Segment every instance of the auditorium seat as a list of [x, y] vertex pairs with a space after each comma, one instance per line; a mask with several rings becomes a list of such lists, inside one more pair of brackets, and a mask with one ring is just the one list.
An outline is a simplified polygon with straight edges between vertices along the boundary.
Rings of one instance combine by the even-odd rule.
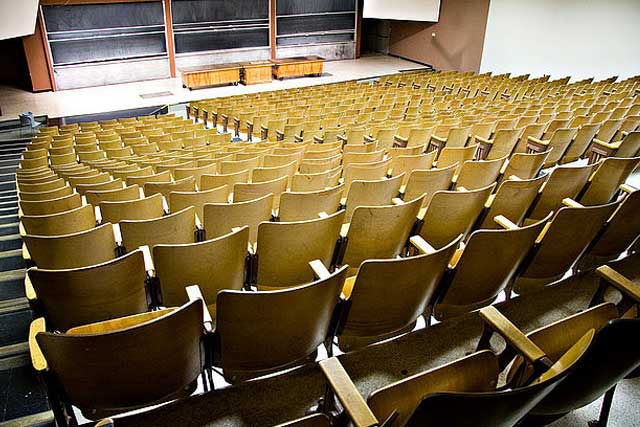
[[59, 213], [81, 207], [82, 203], [81, 196], [77, 192], [69, 195], [57, 198], [40, 201], [19, 200], [19, 207], [23, 215], [49, 215]]
[[224, 235], [232, 231], [233, 227], [249, 226], [250, 232], [249, 242], [254, 245], [257, 240], [258, 226], [262, 221], [270, 221], [272, 218], [273, 201], [274, 195], [270, 193], [255, 199], [243, 202], [225, 203], [207, 203], [204, 207], [204, 214], [203, 225], [208, 239], [210, 239]]
[[465, 161], [463, 164], [459, 174], [454, 178], [456, 187], [461, 187], [469, 190], [473, 190], [485, 187], [496, 182], [507, 158], [506, 156], [501, 158], [493, 160], [475, 160]]
[[619, 188], [628, 178], [634, 171], [640, 163], [640, 157], [626, 158], [620, 158], [610, 157], [604, 159], [599, 162], [596, 170], [589, 179], [581, 193], [577, 198], [580, 203], [588, 206], [608, 203], [613, 199]]
[[157, 244], [181, 244], [194, 243], [196, 240], [196, 232], [195, 211], [195, 207], [189, 207], [182, 210], [160, 218], [144, 220], [123, 220], [119, 222], [119, 226], [122, 238], [122, 246], [128, 251], [134, 250], [140, 246], [147, 245], [151, 247]]
[[591, 146], [592, 142], [600, 127], [600, 123], [595, 123], [593, 124], [584, 124], [579, 127], [573, 141], [560, 160], [561, 164], [572, 162], [583, 158], [589, 147]]
[[277, 210], [279, 206], [280, 195], [286, 191], [288, 176], [284, 176], [273, 180], [257, 183], [235, 183], [233, 190], [233, 202], [235, 203], [254, 200], [268, 194], [273, 194], [273, 209]]
[[155, 194], [145, 198], [123, 201], [104, 201], [99, 204], [102, 222], [106, 222], [117, 223], [124, 220], [145, 220], [163, 217], [164, 213], [162, 194]]
[[50, 236], [68, 234], [84, 231], [95, 227], [96, 223], [96, 219], [93, 206], [89, 205], [85, 205], [80, 207], [58, 213], [46, 215], [24, 215], [20, 220], [25, 233], [26, 234], [45, 236]]
[[203, 209], [205, 204], [210, 203], [226, 203], [228, 200], [228, 187], [225, 185], [209, 190], [191, 192], [187, 191], [171, 191], [167, 198], [170, 213], [176, 212], [190, 206], [195, 207], [198, 218], [203, 219]]
[[88, 204], [96, 206], [103, 202], [122, 202], [136, 200], [140, 199], [140, 190], [139, 185], [135, 184], [119, 189], [94, 191], [86, 191], [84, 195]]
[[188, 192], [192, 192], [196, 191], [196, 179], [192, 176], [188, 176], [182, 179], [171, 182], [148, 182], [144, 184], [144, 192], [147, 197], [157, 194], [160, 194], [168, 199], [169, 193], [176, 191]]
[[543, 168], [548, 168], [557, 164], [563, 156], [574, 139], [579, 129], [559, 128], [552, 133], [549, 139], [537, 139], [533, 137], [528, 137], [528, 153], [540, 153], [549, 150], [551, 150], [546, 159]]
[[347, 191], [346, 197], [343, 203], [346, 207], [346, 216], [345, 221], [350, 222], [356, 208], [362, 206], [372, 206], [391, 205], [393, 199], [399, 196], [401, 184], [404, 178], [402, 174], [389, 179], [385, 179], [362, 181], [357, 180], [352, 182]]
[[479, 228], [486, 229], [495, 229], [501, 226], [494, 221], [495, 216], [501, 215], [518, 225], [522, 224], [526, 214], [547, 179], [548, 175], [542, 175], [537, 178], [522, 180], [515, 177], [502, 181], [495, 193], [490, 196], [485, 206], [485, 212]]
[[426, 207], [435, 193], [441, 190], [450, 190], [457, 167], [457, 163], [444, 168], [437, 168], [421, 170], [414, 170], [410, 175], [403, 192], [403, 198], [406, 200], [412, 200], [425, 194], [423, 205]]
[[455, 174], [459, 174], [463, 164], [465, 161], [469, 161], [474, 159], [478, 146], [477, 144], [466, 147], [446, 147], [441, 151], [435, 166], [441, 169], [457, 163], [458, 166]]
[[318, 218], [321, 213], [330, 215], [338, 211], [343, 194], [344, 189], [344, 185], [339, 185], [334, 187], [317, 191], [301, 192], [286, 192], [281, 195], [280, 205], [278, 213], [279, 220], [285, 222], [310, 220]]

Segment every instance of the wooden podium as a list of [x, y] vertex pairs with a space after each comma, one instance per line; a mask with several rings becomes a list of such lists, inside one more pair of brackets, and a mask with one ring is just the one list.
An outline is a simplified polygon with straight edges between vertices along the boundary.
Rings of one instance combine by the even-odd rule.
[[274, 77], [280, 80], [287, 77], [299, 77], [312, 75], [316, 76], [320, 76], [323, 71], [324, 58], [317, 56], [308, 56], [304, 57], [297, 57], [277, 59], [272, 60]]
[[240, 72], [242, 65], [235, 63], [229, 64], [208, 65], [191, 67], [180, 69], [182, 76], [182, 83], [184, 88], [194, 89], [214, 86], [231, 84], [236, 85], [240, 82]]

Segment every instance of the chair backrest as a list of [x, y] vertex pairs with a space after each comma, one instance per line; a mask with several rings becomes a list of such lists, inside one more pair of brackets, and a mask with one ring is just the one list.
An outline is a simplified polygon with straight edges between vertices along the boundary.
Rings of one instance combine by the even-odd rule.
[[66, 331], [73, 327], [148, 311], [145, 283], [146, 275], [144, 257], [141, 251], [135, 251], [130, 254], [104, 263], [81, 268], [54, 270], [30, 268], [27, 273], [39, 301], [43, 307], [47, 325], [51, 330]]
[[562, 128], [556, 130], [551, 137], [548, 147], [551, 151], [545, 162], [544, 167], [549, 167], [558, 163], [565, 153], [579, 130], [575, 128]]
[[43, 236], [64, 235], [88, 230], [95, 227], [96, 223], [95, 211], [92, 205], [85, 205], [80, 207], [66, 211], [48, 215], [26, 215], [21, 218], [21, 222], [27, 234]]
[[[216, 298], [217, 293], [223, 289], [240, 290], [244, 283], [245, 262], [249, 235], [249, 229], [245, 226], [239, 230], [217, 238], [198, 243], [169, 245], [163, 244], [157, 245], [152, 248], [154, 265], [159, 282], [162, 299], [162, 305], [169, 307], [181, 305], [188, 301], [185, 287], [198, 284], [206, 302], [215, 308]], [[210, 310], [212, 314], [216, 310]]]
[[101, 191], [121, 189], [123, 188], [123, 184], [121, 179], [117, 179], [109, 181], [95, 184], [77, 184], [75, 187], [76, 191], [82, 195], [89, 191]]
[[526, 227], [504, 230], [478, 230], [472, 233], [469, 238], [463, 252], [452, 273], [448, 276], [446, 291], [434, 308], [433, 315], [436, 319], [441, 320], [460, 315], [491, 304], [503, 290], [507, 288], [522, 262], [533, 246], [537, 237], [551, 216], [551, 213], [547, 218]]
[[427, 170], [431, 169], [437, 152], [435, 150], [427, 154], [409, 155], [401, 155], [393, 158], [390, 166], [392, 170], [392, 175], [395, 176], [405, 173], [405, 177], [402, 184], [406, 186], [411, 175], [414, 170]]
[[257, 199], [236, 203], [217, 203], [205, 204], [204, 209], [204, 227], [209, 239], [221, 236], [231, 232], [233, 227], [249, 226], [250, 231], [250, 235], [249, 239], [252, 244], [257, 241], [258, 225], [264, 221], [270, 221], [272, 217], [273, 194], [268, 194]]
[[519, 294], [533, 291], [559, 279], [571, 268], [606, 222], [620, 203], [616, 202], [610, 204], [591, 207], [563, 207], [557, 212], [534, 254], [527, 262], [523, 273], [515, 280], [514, 289]]
[[393, 259], [370, 259], [362, 263], [348, 295], [349, 306], [345, 322], [340, 331], [339, 344], [344, 351], [350, 351], [359, 345], [357, 338], [368, 343], [397, 334], [405, 332], [433, 303], [437, 287], [447, 268], [447, 264], [453, 255], [461, 238], [457, 237], [454, 241], [433, 253]]
[[522, 129], [501, 129], [496, 131], [493, 140], [492, 146], [489, 152], [485, 158], [487, 160], [493, 160], [501, 158], [504, 156], [510, 156], [514, 150], [522, 132]]
[[[116, 413], [162, 401], [177, 395], [186, 396], [185, 390], [196, 381], [203, 368], [201, 345], [203, 336], [202, 317], [203, 310], [201, 301], [193, 301], [185, 306], [147, 322], [123, 329], [101, 333], [78, 333], [63, 334], [39, 333], [36, 337], [51, 370], [70, 403], [78, 407], [88, 416], [95, 412], [101, 413]], [[103, 382], [105, 372], [110, 380], [99, 388], [94, 385]]]
[[339, 211], [327, 217], [295, 222], [263, 222], [258, 226], [257, 254], [258, 258], [257, 273], [257, 283], [258, 289], [263, 289], [295, 286], [313, 281], [313, 272], [309, 267], [308, 262], [315, 260], [321, 260], [325, 266], [331, 266], [345, 215], [345, 211]]
[[138, 185], [134, 184], [121, 189], [98, 191], [89, 191], [85, 192], [87, 203], [97, 206], [102, 202], [112, 202], [136, 200], [140, 199], [140, 189]]
[[41, 269], [65, 269], [83, 267], [101, 263], [111, 260], [115, 257], [116, 244], [112, 224], [107, 223], [98, 227], [77, 233], [55, 236], [48, 236], [26, 235], [22, 236], [30, 255], [31, 260]]
[[299, 169], [300, 173], [305, 174], [312, 174], [324, 172], [331, 170], [339, 166], [342, 159], [342, 157], [339, 153], [331, 157], [323, 158], [310, 159], [306, 159], [301, 161]]
[[104, 201], [99, 204], [100, 210], [102, 217], [102, 222], [106, 222], [117, 223], [123, 220], [145, 220], [163, 217], [164, 213], [162, 195], [158, 193], [145, 198], [126, 201], [110, 202], [112, 201]]
[[577, 160], [583, 156], [591, 144], [600, 127], [599, 122], [594, 124], [583, 124], [578, 130], [575, 136], [573, 143], [572, 142], [561, 160], [562, 163], [568, 163]]
[[49, 215], [58, 213], [78, 208], [82, 206], [82, 200], [80, 195], [76, 193], [51, 200], [39, 201], [19, 200], [19, 205], [21, 210], [24, 215]]
[[593, 205], [604, 204], [610, 202], [618, 190], [619, 186], [623, 184], [640, 163], [640, 157], [628, 158], [623, 158], [609, 157], [602, 160], [589, 181], [578, 201], [584, 205]]
[[144, 183], [144, 192], [147, 197], [157, 194], [161, 194], [168, 198], [170, 192], [176, 191], [191, 192], [196, 191], [196, 180], [192, 175], [187, 177], [173, 182], [159, 183]]
[[541, 177], [525, 180], [505, 180], [499, 186], [492, 200], [486, 215], [479, 228], [486, 229], [497, 229], [502, 227], [494, 221], [494, 217], [500, 215], [504, 216], [517, 225], [521, 224], [526, 214], [542, 186], [546, 181], [548, 175], [539, 176]]
[[219, 170], [220, 174], [230, 174], [240, 172], [246, 170], [251, 171], [256, 168], [260, 165], [260, 157], [256, 157], [244, 160], [234, 161], [221, 161], [219, 165]]
[[252, 182], [255, 183], [270, 181], [284, 177], [291, 177], [295, 172], [297, 168], [297, 164], [295, 160], [287, 164], [281, 166], [267, 167], [263, 167], [255, 168], [252, 172]]
[[623, 119], [608, 119], [603, 122], [596, 136], [596, 138], [602, 141], [609, 143], [613, 138], [617, 132], [619, 128], [622, 123]]
[[[327, 171], [328, 172], [323, 172], [311, 174], [306, 174], [296, 173], [291, 178], [290, 190], [293, 192], [314, 192], [326, 189], [329, 187], [329, 179], [333, 172]], [[341, 167], [338, 172], [339, 174], [341, 171]]]
[[39, 201], [50, 200], [70, 195], [73, 193], [73, 189], [69, 185], [64, 187], [58, 188], [53, 190], [41, 192], [27, 192], [19, 191], [19, 200]]
[[328, 334], [332, 316], [346, 277], [347, 269], [343, 267], [327, 277], [302, 286], [274, 291], [252, 292], [230, 291], [220, 291], [217, 301], [216, 330], [219, 337], [221, 358], [220, 362], [226, 379], [232, 382], [303, 362], [324, 342]]
[[469, 138], [471, 131], [471, 125], [466, 127], [455, 127], [450, 129], [447, 136], [446, 147], [450, 148], [454, 148], [465, 147]]
[[549, 150], [543, 152], [534, 154], [524, 153], [518, 153], [514, 154], [509, 158], [508, 163], [503, 176], [507, 178], [514, 176], [524, 180], [535, 178], [538, 175], [551, 151]]
[[195, 242], [195, 207], [188, 207], [183, 210], [161, 218], [145, 220], [127, 220], [119, 222], [122, 238], [122, 244], [129, 251], [134, 250], [140, 246], [147, 245], [151, 247], [157, 244], [185, 244]]
[[173, 172], [174, 177], [176, 181], [179, 181], [186, 178], [191, 176], [195, 178], [196, 185], [200, 188], [201, 184], [201, 179], [202, 175], [209, 174], [215, 174], [217, 170], [217, 166], [215, 163], [207, 166], [192, 168], [175, 168]]
[[343, 171], [343, 179], [347, 192], [349, 191], [350, 185], [354, 180], [366, 181], [370, 181], [383, 179], [387, 177], [389, 166], [391, 162], [391, 158], [371, 163], [354, 163], [346, 165]]
[[233, 191], [233, 188], [236, 183], [244, 183], [249, 182], [250, 172], [249, 170], [243, 170], [238, 172], [229, 174], [207, 175], [203, 175], [201, 178], [201, 182], [200, 191], [208, 190], [220, 187], [227, 184], [229, 194]]
[[416, 170], [412, 171], [405, 188], [404, 198], [408, 200], [412, 200], [425, 194], [423, 205], [426, 206], [437, 191], [450, 189], [454, 175], [457, 169], [457, 163], [444, 168], [436, 168], [424, 170]]
[[399, 195], [401, 184], [405, 175], [399, 175], [389, 179], [385, 179], [368, 181], [353, 181], [347, 192], [346, 201], [346, 216], [345, 221], [349, 222], [356, 208], [360, 206], [378, 206], [391, 204], [393, 199]]
[[130, 176], [126, 178], [127, 185], [132, 185], [136, 184], [143, 187], [147, 183], [158, 183], [160, 182], [167, 183], [171, 182], [171, 175], [170, 171], [166, 170], [167, 171], [160, 172], [156, 174], [144, 176]]
[[441, 248], [462, 233], [465, 238], [482, 211], [486, 202], [496, 185], [495, 183], [486, 187], [470, 191], [438, 191], [431, 199], [423, 219], [424, 223], [419, 234], [430, 244], [436, 248]]
[[53, 190], [58, 189], [66, 185], [65, 180], [61, 178], [54, 180], [41, 183], [27, 184], [29, 183], [18, 183], [18, 192], [44, 192]]
[[293, 162], [296, 164], [301, 160], [302, 156], [302, 152], [298, 152], [291, 154], [268, 154], [264, 156], [263, 163], [263, 167], [268, 168], [273, 168], [282, 166], [289, 165]]
[[398, 205], [374, 206], [361, 206], [354, 209], [347, 234], [348, 240], [342, 263], [347, 264], [352, 268], [358, 268], [363, 261], [370, 259], [391, 259], [399, 255], [407, 243], [416, 222], [418, 213], [422, 205], [422, 197]]
[[279, 220], [285, 222], [310, 220], [316, 219], [321, 212], [331, 215], [339, 209], [344, 190], [344, 185], [340, 185], [335, 187], [318, 191], [310, 192], [286, 192], [281, 195], [280, 206], [278, 214]]
[[491, 160], [465, 161], [459, 173], [456, 185], [458, 187], [462, 187], [468, 190], [473, 190], [484, 187], [496, 182], [500, 174], [501, 169], [507, 158], [506, 156], [498, 159]]
[[629, 157], [633, 157], [637, 156], [640, 151], [640, 131], [633, 131], [626, 135], [622, 141], [617, 151], [615, 152], [615, 156], [622, 158]]
[[280, 195], [286, 191], [288, 176], [284, 176], [273, 180], [257, 183], [238, 183], [234, 185], [233, 194], [233, 201], [234, 203], [254, 200], [268, 194], [273, 194], [273, 209], [278, 209], [280, 199]]
[[517, 144], [514, 150], [514, 153], [519, 153], [523, 154], [527, 152], [528, 137], [533, 137], [539, 139], [541, 139], [545, 129], [546, 125], [545, 123], [537, 123], [535, 124], [530, 124], [524, 127], [520, 136]]
[[345, 153], [342, 160], [343, 162], [343, 168], [350, 164], [357, 163], [368, 163], [380, 161], [384, 158], [384, 150], [380, 150], [375, 152], [365, 153]]
[[456, 173], [459, 173], [462, 166], [464, 162], [469, 160], [473, 160], [478, 147], [478, 144], [467, 147], [461, 147], [457, 148], [445, 147], [441, 152], [436, 165], [439, 168], [445, 168], [455, 163], [458, 163], [458, 168]]
[[168, 197], [169, 211], [173, 213], [184, 209], [187, 207], [191, 206], [195, 207], [198, 218], [203, 219], [203, 208], [206, 203], [226, 203], [228, 200], [228, 187], [224, 185], [220, 187], [212, 189], [195, 192], [182, 192], [174, 191], [170, 192]]

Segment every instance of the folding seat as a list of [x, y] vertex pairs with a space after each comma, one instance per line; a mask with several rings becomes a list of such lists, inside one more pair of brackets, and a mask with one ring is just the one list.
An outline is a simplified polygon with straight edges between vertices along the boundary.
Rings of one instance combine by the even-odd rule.
[[509, 285], [518, 272], [519, 267], [531, 250], [537, 238], [550, 218], [550, 213], [547, 218], [525, 227], [519, 227], [505, 217], [497, 216], [492, 219], [500, 225], [502, 229], [482, 230], [473, 231], [464, 247], [457, 251], [450, 264], [450, 270], [441, 284], [441, 293], [433, 310], [433, 317], [440, 321], [469, 312], [491, 304], [504, 291], [508, 292]]
[[50, 200], [70, 195], [73, 193], [73, 189], [69, 186], [65, 186], [56, 189], [47, 191], [39, 192], [29, 192], [19, 191], [19, 200], [39, 201]]
[[557, 118], [550, 121], [546, 126], [545, 131], [542, 137], [544, 139], [549, 139], [553, 137], [557, 130], [567, 128], [569, 123], [569, 119], [563, 119]]
[[405, 174], [403, 185], [406, 185], [410, 177], [411, 173], [415, 170], [426, 170], [431, 169], [434, 161], [436, 152], [434, 151], [426, 154], [410, 155], [401, 155], [393, 158], [390, 167], [392, 176], [396, 176], [403, 173]]
[[620, 187], [634, 171], [640, 163], [640, 157], [628, 158], [622, 158], [608, 157], [599, 162], [596, 170], [590, 178], [577, 199], [581, 204], [589, 206], [594, 205], [609, 203], [618, 191]]
[[410, 241], [419, 251], [418, 255], [404, 258], [386, 259], [370, 259], [362, 262], [356, 276], [348, 277], [343, 290], [344, 300], [340, 302], [347, 308], [339, 326], [338, 345], [342, 351], [350, 351], [367, 344], [385, 339], [405, 333], [413, 329], [419, 316], [428, 311], [435, 301], [439, 284], [447, 269], [447, 264], [452, 257], [460, 240], [459, 237], [439, 250], [435, 250], [415, 235]]
[[298, 151], [291, 154], [268, 154], [263, 157], [262, 167], [276, 167], [288, 165], [292, 162], [296, 162], [296, 166], [300, 161], [302, 157], [302, 151]]
[[254, 169], [260, 166], [260, 157], [255, 157], [250, 159], [235, 161], [221, 161], [219, 164], [219, 174], [228, 174], [235, 173], [246, 170], [250, 172]]
[[596, 165], [587, 165], [578, 167], [568, 166], [561, 166], [554, 169], [551, 173], [547, 181], [540, 191], [539, 195], [529, 212], [527, 214], [527, 218], [536, 221], [546, 216], [549, 212], [554, 211], [561, 207], [564, 199], [567, 198], [575, 199], [580, 193], [595, 169]]
[[20, 168], [27, 170], [32, 169], [44, 168], [49, 166], [49, 160], [47, 156], [40, 156], [42, 157], [30, 158], [24, 158], [20, 160], [19, 164]]
[[252, 177], [251, 182], [256, 183], [275, 180], [282, 177], [286, 177], [290, 180], [293, 175], [297, 169], [297, 165], [295, 160], [289, 163], [281, 166], [267, 167], [261, 167], [255, 168], [252, 172]]
[[537, 244], [532, 256], [525, 263], [522, 272], [516, 279], [514, 283], [514, 291], [519, 294], [530, 293], [562, 278], [565, 273], [569, 271], [618, 206], [620, 202], [590, 207], [584, 207], [569, 200], [564, 202], [569, 206], [561, 207], [552, 219], [551, 223], [539, 237]]
[[122, 245], [128, 251], [134, 250], [140, 246], [147, 245], [151, 247], [157, 244], [180, 244], [195, 243], [197, 232], [195, 218], [195, 207], [188, 207], [188, 208], [160, 218], [144, 220], [124, 220], [119, 223], [122, 240]]
[[286, 119], [270, 119], [260, 126], [261, 135], [260, 133], [261, 140], [276, 141], [277, 139], [277, 135], [276, 131], [284, 132], [283, 131], [286, 123]]
[[104, 172], [89, 176], [69, 176], [66, 178], [68, 182], [72, 187], [76, 187], [77, 185], [86, 184], [102, 184], [110, 181], [111, 177], [109, 173]]
[[457, 163], [446, 168], [438, 169], [436, 168], [418, 169], [411, 171], [406, 184], [400, 189], [404, 200], [412, 200], [425, 194], [424, 205], [426, 206], [435, 192], [441, 190], [446, 190], [450, 189], [455, 172], [457, 168]]
[[594, 138], [588, 162], [593, 163], [597, 161], [602, 157], [614, 156], [620, 158], [636, 157], [640, 151], [640, 131], [635, 131], [624, 135], [623, 139], [619, 141], [611, 143], [606, 143]]
[[538, 176], [544, 163], [549, 155], [550, 151], [545, 151], [545, 152], [533, 154], [525, 153], [515, 153], [508, 159], [502, 174], [504, 178], [516, 177], [525, 180], [531, 179]]
[[300, 221], [317, 219], [321, 213], [330, 215], [338, 211], [340, 207], [340, 203], [343, 196], [344, 189], [344, 185], [340, 185], [332, 188], [309, 192], [286, 192], [281, 195], [280, 205], [278, 213], [279, 220], [285, 222]]
[[579, 127], [573, 141], [560, 160], [560, 164], [569, 163], [578, 160], [584, 156], [591, 144], [600, 127], [600, 124], [584, 124]]
[[[194, 301], [177, 309], [168, 309], [130, 316], [75, 328], [64, 334], [44, 333], [44, 322], [35, 323], [32, 327], [32, 352], [38, 356], [34, 358], [34, 368], [47, 378], [49, 392], [53, 401], [61, 405], [55, 409], [57, 425], [77, 425], [77, 420], [72, 407], [77, 407], [85, 418], [94, 419], [188, 396], [196, 389], [200, 375], [205, 381], [204, 350], [203, 305], [201, 301]], [[103, 382], [109, 383], [99, 388], [94, 385]], [[149, 360], [163, 361], [149, 364]], [[65, 390], [61, 395], [57, 390]], [[114, 351], [119, 357], [113, 357]]]
[[443, 247], [461, 234], [465, 238], [480, 215], [490, 195], [496, 187], [495, 183], [486, 187], [470, 191], [439, 191], [434, 194], [423, 215], [420, 219], [422, 224], [419, 234], [436, 249]]
[[[349, 164], [358, 163], [368, 163], [377, 162], [383, 160], [384, 156], [384, 150], [380, 150], [375, 152], [365, 153], [345, 153], [342, 159], [343, 167], [347, 167]], [[301, 172], [303, 172], [301, 167]]]
[[485, 206], [485, 211], [479, 228], [484, 229], [495, 229], [501, 226], [494, 221], [495, 217], [499, 215], [504, 216], [517, 225], [521, 225], [524, 219], [526, 214], [539, 193], [540, 189], [547, 179], [548, 175], [544, 175], [536, 178], [526, 180], [514, 179], [509, 179], [505, 180], [500, 183], [496, 192], [490, 196]]
[[603, 142], [608, 143], [612, 142], [613, 138], [617, 133], [622, 123], [623, 119], [609, 119], [603, 121], [597, 134], [595, 138], [596, 139]]
[[348, 192], [351, 183], [356, 180], [378, 180], [386, 178], [388, 174], [389, 167], [391, 163], [391, 159], [386, 159], [380, 161], [368, 163], [353, 163], [345, 166], [343, 172], [343, 181]]
[[201, 178], [201, 183], [200, 190], [208, 190], [221, 187], [221, 186], [226, 185], [229, 193], [233, 192], [233, 188], [236, 183], [249, 183], [250, 170], [244, 170], [239, 172], [228, 174], [204, 175]]
[[400, 193], [400, 188], [405, 175], [399, 175], [389, 179], [358, 181], [353, 181], [347, 191], [346, 199], [343, 204], [346, 206], [346, 222], [349, 222], [356, 208], [360, 206], [377, 206], [388, 205], [393, 203], [392, 199], [398, 197]]
[[511, 156], [515, 148], [522, 133], [522, 129], [502, 129], [495, 132], [492, 139], [486, 139], [476, 136], [475, 140], [478, 146], [477, 158], [481, 160], [492, 160], [500, 158], [504, 156]]
[[21, 192], [33, 193], [50, 191], [58, 189], [66, 185], [65, 180], [61, 178], [55, 180], [42, 183], [31, 184], [23, 183], [18, 185], [18, 191]]
[[305, 174], [313, 174], [325, 172], [334, 169], [340, 165], [342, 158], [342, 156], [338, 154], [328, 158], [312, 159], [306, 159], [301, 161], [299, 167], [300, 173]]
[[295, 173], [291, 178], [291, 186], [290, 191], [297, 192], [313, 192], [326, 189], [331, 186], [334, 181], [332, 178], [337, 174], [337, 178], [339, 179], [343, 168], [339, 167], [334, 171], [329, 170], [325, 172], [310, 174]]
[[394, 144], [394, 137], [398, 131], [398, 127], [383, 127], [381, 128], [375, 127], [371, 133], [371, 137], [366, 136], [364, 137], [366, 142], [371, 143], [375, 142], [378, 148], [386, 152], [392, 148]]
[[[337, 138], [340, 136], [344, 136], [344, 132], [345, 132], [343, 128], [337, 127], [337, 123], [323, 123], [321, 130], [316, 131], [313, 136], [313, 141], [317, 144], [332, 143], [340, 140]], [[334, 122], [335, 120], [329, 119], [330, 122]]]
[[164, 215], [163, 202], [161, 194], [154, 194], [152, 196], [124, 201], [101, 201], [99, 205], [103, 224], [105, 222], [117, 223], [124, 220], [145, 220], [159, 218]]
[[458, 175], [464, 162], [475, 158], [475, 155], [478, 145], [473, 145], [468, 147], [458, 148], [445, 147], [441, 152], [436, 163], [436, 167], [441, 168], [445, 168], [453, 164], [458, 163], [458, 168], [456, 172]]
[[577, 129], [571, 129], [564, 128], [560, 129], [557, 129], [548, 140], [542, 140], [531, 137], [529, 137], [528, 146], [528, 152], [533, 153], [540, 153], [551, 149], [551, 150], [542, 168], [547, 168], [556, 165], [563, 156], [572, 142], [578, 131]]
[[54, 199], [50, 199], [41, 201], [19, 200], [20, 212], [24, 215], [34, 216], [35, 215], [48, 215], [55, 214], [81, 207], [82, 203], [81, 196], [77, 192], [69, 195]]
[[276, 291], [248, 292], [224, 290], [218, 293], [215, 336], [217, 344], [214, 348], [214, 366], [219, 366], [225, 379], [230, 383], [234, 383], [313, 361], [317, 350], [329, 334], [332, 316], [346, 277], [346, 268], [341, 268], [332, 273], [323, 272], [319, 279], [309, 284]]
[[616, 134], [612, 139], [615, 140], [621, 139], [625, 134], [638, 130], [640, 123], [640, 115], [628, 115], [623, 118], [622, 124], [621, 122], [620, 126]]
[[273, 209], [277, 210], [279, 205], [280, 195], [286, 191], [288, 177], [284, 176], [275, 180], [256, 183], [238, 183], [234, 185], [233, 192], [233, 203], [254, 200], [267, 194], [273, 194]]
[[417, 216], [423, 201], [421, 197], [414, 200], [395, 205], [373, 206], [362, 206], [355, 208], [349, 223], [343, 227], [342, 237], [348, 239], [344, 253], [338, 260], [338, 265], [349, 265], [351, 272], [355, 273], [363, 261], [370, 259], [393, 259], [402, 253], [416, 224]]
[[471, 126], [464, 127], [451, 127], [446, 131], [447, 135], [446, 137], [439, 133], [438, 127], [431, 136], [430, 144], [427, 151], [437, 150], [440, 153], [445, 147], [450, 148], [461, 148], [466, 146], [469, 138], [471, 135]]
[[249, 226], [250, 232], [249, 243], [254, 244], [257, 240], [258, 225], [262, 222], [272, 220], [273, 198], [273, 194], [268, 194], [256, 199], [243, 202], [233, 203], [207, 203], [204, 207], [204, 227], [208, 239], [210, 239], [224, 235], [230, 232], [236, 227]]
[[339, 141], [332, 143], [314, 144], [310, 144], [306, 145], [307, 150], [305, 151], [305, 155], [310, 152], [320, 152], [330, 150], [342, 149], [343, 143], [340, 141]]
[[112, 225], [108, 223], [95, 228], [76, 233], [52, 236], [24, 235], [23, 238], [27, 251], [23, 250], [23, 256], [27, 264], [34, 263], [39, 269], [66, 269], [82, 267], [98, 264], [114, 259], [116, 255], [116, 245]]
[[307, 160], [320, 159], [324, 159], [333, 157], [337, 155], [340, 155], [342, 151], [340, 146], [335, 148], [318, 151], [314, 151], [310, 149], [304, 152], [303, 156], [301, 161]]
[[21, 218], [21, 225], [26, 235], [27, 234], [43, 236], [48, 236], [68, 234], [88, 230], [96, 226], [96, 221], [94, 209], [92, 205], [85, 205], [74, 209], [53, 214], [45, 215], [26, 215]]
[[161, 194], [167, 198], [168, 198], [170, 192], [179, 191], [188, 192], [192, 192], [196, 191], [196, 179], [192, 176], [188, 176], [188, 177], [171, 182], [148, 182], [144, 184], [144, 192], [147, 197], [156, 194]]
[[89, 191], [102, 191], [122, 189], [123, 187], [123, 183], [121, 179], [113, 179], [115, 180], [107, 181], [102, 183], [90, 184], [76, 184], [75, 188], [78, 193], [82, 195]]
[[347, 128], [344, 135], [337, 135], [337, 139], [347, 145], [365, 145], [365, 136], [367, 133], [367, 129], [364, 127], [356, 127], [352, 126]]
[[59, 179], [58, 175], [57, 175], [51, 171], [44, 170], [42, 174], [16, 176], [17, 187], [24, 184], [41, 184], [50, 182], [55, 181]]
[[102, 202], [119, 202], [136, 200], [140, 199], [140, 190], [138, 185], [133, 185], [118, 189], [95, 191], [86, 191], [84, 195], [87, 201], [87, 203], [92, 205], [97, 206]]
[[528, 139], [529, 137], [533, 137], [538, 139], [542, 138], [546, 124], [542, 123], [537, 123], [528, 125], [523, 129], [513, 153], [527, 153]]
[[226, 185], [223, 186], [209, 190], [205, 190], [197, 192], [189, 192], [173, 191], [169, 193], [168, 200], [169, 212], [176, 212], [191, 206], [195, 207], [198, 218], [203, 219], [203, 208], [206, 203], [226, 203], [228, 200], [228, 189]]
[[456, 187], [460, 187], [469, 190], [473, 190], [484, 187], [496, 182], [504, 164], [507, 159], [507, 155], [505, 157], [493, 160], [479, 160], [465, 161], [463, 164], [458, 176], [454, 178]]
[[219, 291], [226, 289], [235, 290], [241, 290], [245, 283], [245, 265], [249, 235], [249, 229], [245, 226], [236, 231], [202, 242], [187, 244], [162, 244], [152, 247], [153, 262], [161, 296], [161, 302], [163, 306], [172, 307], [182, 305], [188, 301], [186, 288], [194, 284], [198, 284], [204, 297], [209, 304], [208, 309], [213, 315], [216, 310], [216, 297]]

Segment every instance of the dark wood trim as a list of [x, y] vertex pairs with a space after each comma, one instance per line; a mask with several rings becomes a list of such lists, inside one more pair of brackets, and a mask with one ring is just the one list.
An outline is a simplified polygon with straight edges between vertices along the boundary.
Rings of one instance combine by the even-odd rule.
[[53, 68], [52, 56], [49, 43], [42, 8], [40, 4], [38, 12], [38, 17], [40, 24], [42, 34], [42, 38], [45, 55], [47, 62], [51, 84], [52, 91], [56, 91], [57, 87], [55, 79], [54, 66]]
[[176, 77], [175, 45], [175, 42], [172, 24], [172, 13], [171, 0], [163, 0], [163, 4], [165, 19], [165, 29], [166, 41], [171, 77]]
[[160, 0], [40, 0], [40, 5], [63, 5], [86, 4], [95, 4], [116, 3], [145, 2], [158, 1]]
[[269, 9], [269, 25], [270, 39], [271, 59], [276, 59], [276, 0], [270, 0]]
[[356, 26], [355, 49], [355, 55], [356, 59], [361, 57], [361, 50], [362, 30], [363, 10], [364, 4], [364, 0], [358, 0], [356, 5], [357, 9], [356, 22]]
[[39, 19], [36, 19], [36, 24], [34, 34], [22, 38], [23, 47], [29, 72], [32, 90], [35, 92], [52, 90], [52, 86], [51, 82], [52, 78], [50, 74], [43, 39], [43, 32]]

